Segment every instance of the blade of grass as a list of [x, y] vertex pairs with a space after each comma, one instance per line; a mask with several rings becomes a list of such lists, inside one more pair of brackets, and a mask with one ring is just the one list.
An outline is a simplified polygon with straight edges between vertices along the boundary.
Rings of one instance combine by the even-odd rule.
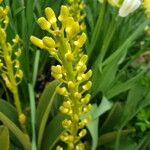
[[32, 150], [36, 150], [36, 139], [35, 124], [35, 113], [36, 115], [35, 110], [36, 112], [35, 108], [36, 110], [35, 105], [35, 101], [34, 90], [33, 85], [29, 83], [28, 85], [29, 93], [30, 102], [31, 112], [31, 116], [32, 130]]

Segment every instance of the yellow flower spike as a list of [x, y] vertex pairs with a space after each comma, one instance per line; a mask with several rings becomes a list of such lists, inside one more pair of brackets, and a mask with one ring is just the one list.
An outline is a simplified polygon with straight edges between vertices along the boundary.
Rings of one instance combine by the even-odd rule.
[[36, 46], [42, 49], [44, 48], [44, 45], [42, 40], [34, 36], [31, 36], [30, 39], [31, 42]]
[[55, 48], [56, 45], [55, 42], [51, 37], [45, 36], [42, 40], [45, 46], [49, 48]]
[[77, 41], [74, 42], [75, 45], [79, 48], [81, 48], [86, 41], [87, 37], [85, 33], [82, 33], [82, 34]]
[[26, 123], [26, 118], [25, 114], [21, 113], [19, 116], [19, 121], [22, 126], [24, 126]]
[[50, 22], [47, 21], [44, 17], [40, 17], [37, 21], [38, 25], [40, 26], [42, 30], [49, 30], [51, 26]]
[[52, 9], [53, 8], [47, 7], [45, 10], [45, 14], [48, 21], [52, 24], [56, 23], [57, 20], [54, 12]]
[[150, 17], [150, 0], [144, 0], [143, 2], [143, 6], [145, 9], [145, 11], [148, 17]]
[[69, 11], [68, 7], [63, 5], [64, 6], [61, 6], [60, 14], [58, 18], [61, 22], [64, 22], [66, 19], [67, 18], [69, 17]]
[[70, 39], [74, 37], [79, 31], [79, 23], [74, 21], [75, 20], [71, 17], [68, 17], [65, 22], [65, 28], [66, 26], [65, 30], [67, 34], [67, 37]]

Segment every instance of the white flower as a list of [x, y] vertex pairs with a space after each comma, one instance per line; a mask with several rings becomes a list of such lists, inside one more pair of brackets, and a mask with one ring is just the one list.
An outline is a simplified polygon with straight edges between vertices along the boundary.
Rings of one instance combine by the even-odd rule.
[[119, 10], [119, 16], [124, 17], [125, 17], [137, 9], [141, 4], [141, 0], [124, 0]]

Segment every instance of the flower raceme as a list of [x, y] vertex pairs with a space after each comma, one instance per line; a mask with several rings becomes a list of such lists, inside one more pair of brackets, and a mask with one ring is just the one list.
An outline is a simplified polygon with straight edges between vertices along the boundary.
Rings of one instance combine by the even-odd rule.
[[[81, 32], [79, 22], [74, 20], [74, 18], [70, 15], [68, 6], [61, 6], [60, 14], [57, 19], [53, 10], [49, 7], [45, 9], [45, 17], [40, 17], [37, 22], [42, 29], [48, 32], [51, 36], [46, 36], [41, 39], [31, 35], [30, 41], [36, 46], [49, 52], [49, 54], [56, 58], [59, 64], [51, 67], [52, 76], [63, 83], [61, 87], [57, 87], [57, 93], [63, 96], [64, 100], [62, 104], [59, 109], [63, 114], [69, 115], [62, 123], [63, 128], [64, 126], [65, 131], [59, 138], [65, 143], [66, 143], [69, 150], [76, 150], [80, 149], [84, 150], [85, 148], [84, 144], [80, 140], [86, 135], [87, 131], [85, 127], [90, 120], [92, 120], [90, 116], [81, 120], [81, 116], [91, 110], [92, 106], [89, 102], [90, 102], [91, 95], [88, 92], [92, 85], [92, 82], [89, 80], [92, 75], [92, 71], [87, 69], [86, 62], [87, 64], [88, 56], [82, 52], [82, 48], [86, 40], [86, 34], [83, 32]], [[59, 145], [56, 150], [62, 150], [63, 148]], [[61, 22], [61, 26], [58, 26], [58, 20], [60, 24]]]

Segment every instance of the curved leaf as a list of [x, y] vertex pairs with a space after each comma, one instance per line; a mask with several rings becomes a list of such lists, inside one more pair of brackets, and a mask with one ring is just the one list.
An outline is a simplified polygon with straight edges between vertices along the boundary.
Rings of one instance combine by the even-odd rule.
[[45, 128], [49, 115], [50, 112], [52, 107], [53, 101], [55, 100], [56, 92], [56, 88], [60, 83], [60, 82], [55, 80], [55, 81], [50, 82], [46, 87], [43, 92], [41, 97], [37, 108], [36, 119], [36, 125], [38, 132], [38, 149], [40, 149], [40, 146], [42, 141], [43, 135]]
[[9, 138], [9, 133], [8, 128], [4, 126], [0, 126], [0, 148], [3, 150], [9, 150], [9, 141], [10, 143]]
[[14, 122], [16, 124], [18, 124], [18, 117], [16, 109], [9, 103], [6, 101], [2, 99], [0, 99], [0, 112], [1, 112], [7, 116], [9, 119], [10, 117], [10, 120]]
[[48, 125], [46, 128], [44, 135], [43, 141], [42, 144], [42, 149], [45, 150], [51, 150], [53, 147], [58, 141], [60, 136], [64, 130], [64, 128], [62, 126], [62, 121], [68, 117], [69, 116], [67, 116], [63, 114], [58, 114]]
[[1, 112], [0, 113], [0, 121], [2, 121], [5, 126], [14, 134], [23, 146], [25, 150], [30, 150], [31, 148], [31, 144], [29, 140], [29, 137], [20, 130], [8, 117]]

